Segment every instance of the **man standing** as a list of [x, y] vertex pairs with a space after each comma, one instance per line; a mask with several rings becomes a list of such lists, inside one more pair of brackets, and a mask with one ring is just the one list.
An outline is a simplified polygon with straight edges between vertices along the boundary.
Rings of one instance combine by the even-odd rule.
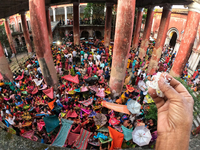
[[72, 53], [73, 55], [73, 63], [77, 64], [76, 63], [76, 57], [77, 53], [75, 49], [74, 49]]
[[148, 91], [145, 83], [143, 79], [143, 75], [142, 75], [139, 80], [138, 85], [139, 89], [141, 90], [140, 95], [140, 103], [142, 106], [144, 98], [147, 94], [148, 92]]

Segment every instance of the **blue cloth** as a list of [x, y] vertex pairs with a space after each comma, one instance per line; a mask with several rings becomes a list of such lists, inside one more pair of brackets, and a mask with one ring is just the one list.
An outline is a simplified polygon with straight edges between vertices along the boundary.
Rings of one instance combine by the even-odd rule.
[[55, 129], [59, 124], [60, 123], [58, 117], [55, 115], [51, 115], [53, 116], [44, 117], [43, 119], [45, 123], [47, 133], [49, 133]]
[[69, 131], [70, 130], [73, 123], [73, 121], [65, 119], [61, 119], [62, 125], [62, 126], [56, 138], [52, 144], [54, 146], [56, 146], [63, 147], [67, 138]]
[[44, 143], [44, 139], [41, 139], [41, 143], [45, 144]]
[[23, 104], [23, 101], [15, 103], [16, 106], [20, 106], [19, 105]]
[[46, 117], [50, 115], [48, 114], [36, 114], [36, 116], [46, 116]]
[[95, 139], [100, 138], [104, 139], [102, 140], [107, 140], [109, 138], [103, 134], [99, 132], [98, 132], [97, 136], [94, 136]]
[[100, 65], [100, 68], [104, 68], [105, 66], [104, 62], [103, 64], [102, 62]]
[[80, 88], [76, 89], [73, 91], [80, 92]]
[[132, 136], [133, 128], [129, 129], [122, 125], [121, 127], [123, 131], [124, 137], [125, 140], [128, 141], [132, 139]]
[[77, 75], [81, 76], [81, 73], [80, 72], [76, 72], [76, 74], [79, 74]]
[[17, 95], [15, 95], [15, 99], [20, 100], [21, 100], [21, 96]]

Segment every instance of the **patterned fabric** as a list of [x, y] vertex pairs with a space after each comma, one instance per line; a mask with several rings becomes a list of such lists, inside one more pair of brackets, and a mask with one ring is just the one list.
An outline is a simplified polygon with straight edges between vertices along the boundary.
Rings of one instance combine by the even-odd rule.
[[90, 114], [91, 111], [89, 110], [87, 110], [83, 108], [80, 109], [86, 113], [86, 114]]
[[86, 148], [88, 144], [88, 140], [90, 137], [92, 133], [86, 130], [82, 129], [81, 128], [81, 132], [79, 137], [76, 142], [75, 142], [73, 146], [77, 148], [77, 149], [81, 149], [82, 150], [86, 149]]
[[76, 112], [77, 111], [70, 112], [72, 111], [68, 111], [67, 115], [67, 119], [68, 117], [75, 118], [78, 116]]
[[71, 145], [74, 144], [75, 141], [79, 138], [80, 134], [78, 134], [70, 132], [67, 139], [67, 145]]
[[31, 119], [31, 114], [30, 116], [29, 112], [24, 112], [23, 116], [22, 114], [22, 119], [29, 120]]
[[43, 121], [41, 121], [37, 123], [38, 129], [40, 132], [42, 129], [44, 125], [45, 127], [45, 122]]
[[22, 134], [21, 136], [25, 138], [27, 138], [34, 141], [37, 141], [38, 139], [35, 135], [34, 137], [34, 132], [35, 131], [31, 130], [29, 131], [28, 131]]
[[66, 140], [68, 135], [68, 133], [72, 126], [73, 122], [73, 121], [65, 119], [61, 119], [62, 123], [62, 126], [52, 145], [54, 146], [58, 146], [60, 147], [64, 146]]
[[72, 132], [77, 133], [79, 133], [81, 130], [81, 125], [80, 124], [73, 130], [72, 131]]
[[80, 104], [81, 102], [84, 106], [88, 106], [92, 104], [93, 100], [94, 99], [90, 99], [89, 97], [89, 99], [84, 101], [80, 101]]
[[47, 95], [49, 98], [53, 99], [54, 95], [53, 92], [53, 88], [51, 88], [49, 89], [43, 90], [43, 93]]

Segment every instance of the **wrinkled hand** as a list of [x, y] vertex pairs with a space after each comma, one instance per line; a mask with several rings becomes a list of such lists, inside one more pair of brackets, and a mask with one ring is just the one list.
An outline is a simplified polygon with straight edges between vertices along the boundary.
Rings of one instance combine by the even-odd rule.
[[[168, 74], [166, 73], [162, 73], [158, 82], [159, 87], [162, 92], [163, 92], [165, 96], [164, 98], [160, 97], [158, 97], [155, 90], [151, 88], [150, 88], [148, 92], [155, 102], [156, 105], [158, 110], [158, 116], [157, 129], [158, 133], [164, 133], [177, 132], [175, 131], [182, 132], [190, 132], [191, 130], [193, 118], [193, 106], [194, 102], [192, 97], [183, 85], [178, 81]], [[169, 81], [170, 85], [164, 82], [164, 75], [168, 81]]]

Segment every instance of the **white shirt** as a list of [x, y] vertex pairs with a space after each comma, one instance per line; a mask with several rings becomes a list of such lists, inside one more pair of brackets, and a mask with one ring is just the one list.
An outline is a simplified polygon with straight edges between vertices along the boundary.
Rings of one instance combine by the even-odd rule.
[[100, 61], [96, 60], [96, 65], [98, 66], [100, 63]]
[[71, 53], [73, 53], [73, 57], [76, 57], [77, 52], [75, 50]]
[[90, 65], [92, 68], [93, 62], [90, 61], [89, 63], [89, 67]]
[[70, 53], [66, 55], [66, 56], [68, 59], [70, 55], [72, 58], [72, 54]]
[[15, 116], [12, 117], [14, 118], [9, 117], [5, 119], [10, 123], [8, 124], [14, 125], [15, 124], [14, 119], [15, 121]]
[[98, 61], [99, 60], [100, 62], [101, 55], [98, 54], [96, 57]]
[[91, 49], [92, 53], [95, 53], [93, 52], [97, 49]]
[[147, 90], [146, 92], [146, 87], [147, 89], [145, 82], [143, 80], [139, 80], [138, 85], [139, 88], [141, 88], [139, 89], [143, 91], [143, 95], [145, 95], [149, 92]]
[[17, 88], [20, 88], [20, 83], [18, 83], [20, 82], [16, 83]]
[[37, 69], [37, 73], [38, 71], [41, 75], [42, 74], [41, 69], [39, 66]]
[[86, 52], [84, 55], [84, 59], [87, 59], [88, 55]]
[[93, 54], [93, 58], [95, 62], [96, 60], [96, 54]]

